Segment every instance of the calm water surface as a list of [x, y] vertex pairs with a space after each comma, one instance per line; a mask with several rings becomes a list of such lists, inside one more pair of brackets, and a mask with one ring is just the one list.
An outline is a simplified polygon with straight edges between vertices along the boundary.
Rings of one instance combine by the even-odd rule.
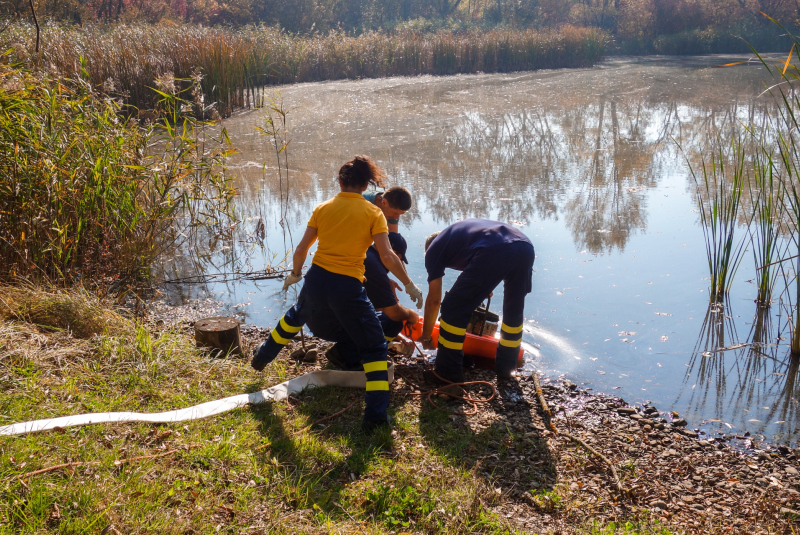
[[[757, 315], [752, 261], [748, 253], [736, 278], [729, 308], [721, 312], [709, 308], [706, 256], [688, 161], [699, 164], [708, 139], [727, 138], [741, 125], [757, 125], [774, 110], [769, 97], [761, 96], [767, 76], [760, 64], [723, 68], [711, 67], [740, 59], [730, 56], [692, 58], [615, 58], [591, 69], [493, 75], [402, 78], [293, 85], [280, 89], [290, 130], [288, 203], [282, 206], [270, 142], [253, 128], [264, 124], [262, 111], [247, 112], [225, 122], [239, 153], [231, 163], [241, 195], [237, 202], [245, 221], [235, 242], [213, 244], [212, 260], [220, 266], [227, 261], [252, 270], [279, 263], [300, 237], [313, 207], [338, 192], [334, 177], [339, 166], [355, 154], [369, 154], [387, 170], [391, 184], [409, 187], [416, 204], [401, 220], [401, 231], [409, 241], [410, 275], [426, 290], [422, 243], [427, 234], [466, 217], [492, 218], [518, 226], [532, 239], [536, 252], [532, 293], [526, 299], [524, 338], [528, 370], [536, 369], [552, 377], [563, 375], [585, 387], [622, 396], [630, 403], [651, 401], [661, 410], [675, 410], [706, 432], [754, 433], [781, 440], [795, 440], [800, 426], [795, 389], [797, 364], [792, 365], [780, 337], [779, 305]], [[272, 326], [297, 295], [278, 292], [282, 281], [221, 283], [182, 296], [210, 294], [254, 324]], [[260, 242], [253, 232], [260, 218], [265, 225], [266, 237]], [[708, 351], [754, 341], [759, 344], [718, 352]], [[499, 312], [502, 288], [495, 292], [493, 308]], [[447, 272], [445, 288], [455, 282], [456, 272]], [[179, 271], [183, 258], [166, 267]], [[279, 225], [283, 213], [286, 231]]]

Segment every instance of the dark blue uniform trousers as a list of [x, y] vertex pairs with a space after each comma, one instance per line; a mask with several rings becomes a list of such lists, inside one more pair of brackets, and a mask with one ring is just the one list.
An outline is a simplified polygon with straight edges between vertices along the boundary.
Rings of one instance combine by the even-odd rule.
[[434, 369], [441, 377], [456, 382], [463, 378], [463, 344], [467, 326], [473, 312], [500, 283], [504, 282], [503, 314], [499, 344], [496, 352], [495, 371], [501, 375], [507, 375], [515, 369], [521, 343], [525, 296], [532, 290], [532, 268], [535, 257], [533, 246], [529, 242], [519, 241], [479, 249], [446, 295], [442, 302], [437, 356]]
[[353, 277], [333, 273], [312, 264], [306, 275], [297, 303], [282, 317], [279, 323], [272, 331], [265, 345], [259, 353], [258, 359], [273, 360], [284, 346], [294, 337], [306, 322], [315, 335], [327, 340], [345, 344], [346, 348], [359, 357], [367, 377], [364, 421], [382, 422], [387, 420], [387, 410], [389, 403], [389, 388], [387, 366], [387, 345], [381, 325], [360, 281]]
[[[355, 368], [361, 365], [361, 357], [356, 343], [343, 328], [341, 324], [335, 316], [328, 314], [320, 316], [312, 316], [307, 323], [314, 335], [326, 340], [336, 342], [347, 369]], [[392, 320], [382, 312], [378, 312], [377, 317], [382, 329], [383, 335], [387, 343], [393, 341], [402, 330], [404, 323]]]

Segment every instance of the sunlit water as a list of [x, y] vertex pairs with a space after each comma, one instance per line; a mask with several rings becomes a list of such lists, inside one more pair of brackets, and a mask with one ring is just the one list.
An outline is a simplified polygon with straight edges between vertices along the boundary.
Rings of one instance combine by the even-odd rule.
[[[739, 59], [729, 56], [695, 58], [617, 58], [591, 69], [493, 75], [400, 78], [293, 85], [280, 90], [290, 129], [287, 233], [279, 225], [282, 212], [272, 142], [253, 127], [264, 125], [263, 111], [248, 112], [227, 120], [225, 125], [239, 153], [230, 163], [241, 193], [237, 203], [244, 220], [236, 241], [215, 243], [212, 258], [220, 270], [254, 270], [279, 263], [300, 237], [313, 207], [338, 192], [334, 177], [339, 166], [355, 154], [369, 154], [386, 169], [392, 185], [406, 185], [413, 193], [415, 205], [401, 220], [401, 231], [409, 241], [410, 276], [426, 290], [422, 243], [427, 234], [468, 216], [494, 219], [517, 225], [532, 239], [536, 252], [532, 293], [526, 299], [524, 338], [528, 370], [534, 368], [554, 378], [562, 374], [587, 388], [618, 395], [630, 402], [650, 401], [662, 410], [675, 410], [706, 432], [754, 433], [782, 440], [795, 440], [800, 422], [794, 397], [797, 366], [791, 366], [785, 342], [779, 343], [779, 304], [756, 320], [753, 260], [748, 251], [737, 276], [727, 311], [708, 317], [708, 275], [704, 245], [687, 159], [699, 166], [708, 138], [729, 138], [737, 125], [759, 124], [773, 109], [770, 98], [762, 95], [767, 74], [761, 65], [710, 68]], [[281, 281], [241, 282], [179, 289], [182, 296], [212, 295], [253, 324], [272, 326], [297, 294], [281, 295]], [[753, 341], [753, 331], [759, 345], [712, 353], [706, 351]], [[265, 223], [266, 236], [262, 243], [253, 233], [259, 218]], [[501, 287], [495, 293], [493, 308], [500, 311]], [[447, 272], [445, 288], [454, 283], [457, 273]], [[179, 272], [186, 259], [176, 259], [174, 269]]]

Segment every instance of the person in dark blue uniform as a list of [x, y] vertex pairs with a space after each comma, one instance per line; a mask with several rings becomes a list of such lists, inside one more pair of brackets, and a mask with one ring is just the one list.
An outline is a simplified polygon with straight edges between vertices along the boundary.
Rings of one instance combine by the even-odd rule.
[[[433, 349], [431, 336], [441, 304], [441, 315], [435, 371], [442, 379], [452, 382], [463, 382], [463, 345], [467, 326], [473, 312], [492, 292], [500, 283], [504, 282], [503, 316], [495, 366], [498, 377], [509, 378], [516, 365], [521, 342], [525, 296], [532, 290], [532, 268], [535, 257], [532, 242], [518, 229], [500, 222], [478, 219], [469, 219], [454, 224], [428, 237], [425, 244], [425, 264], [428, 275], [429, 287], [424, 309], [424, 322], [421, 340], [425, 349]], [[447, 268], [462, 271], [442, 302], [442, 280]], [[428, 376], [434, 383], [436, 376]]]
[[335, 327], [323, 336], [335, 340], [347, 338], [354, 341], [356, 353], [366, 375], [365, 409], [361, 428], [367, 432], [388, 424], [389, 387], [386, 355], [387, 347], [379, 321], [363, 287], [365, 253], [373, 242], [382, 261], [404, 285], [407, 292], [419, 306], [422, 302], [422, 293], [410, 279], [402, 262], [390, 248], [386, 219], [380, 209], [362, 197], [369, 184], [380, 185], [386, 174], [368, 157], [357, 156], [340, 167], [338, 181], [341, 191], [338, 195], [315, 208], [302, 238], [294, 251], [292, 270], [284, 282], [284, 290], [303, 279], [302, 269], [311, 246], [318, 241], [318, 246], [296, 303], [284, 314], [265, 341], [255, 350], [251, 365], [255, 370], [262, 371], [307, 323], [316, 335], [313, 318], [330, 317], [336, 319]]
[[[370, 301], [375, 309], [382, 328], [385, 340], [390, 343], [397, 337], [406, 322], [413, 325], [419, 321], [419, 315], [415, 311], [399, 304], [395, 291], [401, 287], [389, 277], [389, 269], [382, 263], [380, 255], [372, 245], [367, 251], [364, 263], [365, 275], [364, 288]], [[347, 337], [340, 337], [326, 353], [329, 362], [342, 369], [353, 370], [360, 368], [354, 342]], [[407, 245], [406, 240], [398, 233], [389, 231], [388, 236], [392, 250], [404, 263], [409, 264], [406, 257]], [[321, 334], [330, 330], [329, 324], [333, 323], [329, 315], [310, 319], [308, 324], [314, 334], [328, 340], [334, 340]]]

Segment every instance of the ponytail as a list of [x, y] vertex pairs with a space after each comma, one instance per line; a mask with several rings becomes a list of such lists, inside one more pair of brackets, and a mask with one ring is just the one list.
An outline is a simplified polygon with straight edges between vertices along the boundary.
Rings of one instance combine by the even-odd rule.
[[365, 188], [369, 185], [373, 185], [377, 187], [382, 187], [386, 176], [383, 170], [369, 157], [359, 155], [344, 164], [340, 169], [338, 175], [338, 179], [343, 187], [354, 188]]

